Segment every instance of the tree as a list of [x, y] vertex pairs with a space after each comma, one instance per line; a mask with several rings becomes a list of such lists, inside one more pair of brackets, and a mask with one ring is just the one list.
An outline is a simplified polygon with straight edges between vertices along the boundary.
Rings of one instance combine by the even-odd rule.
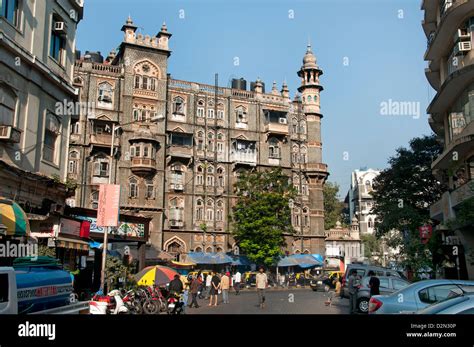
[[341, 221], [344, 227], [349, 223], [347, 219], [348, 217], [344, 215], [343, 211], [344, 209], [344, 203], [339, 200], [337, 196], [340, 188], [338, 184], [336, 183], [327, 182], [324, 186], [323, 190], [324, 202], [324, 211], [325, 215], [324, 219], [325, 225], [325, 230], [331, 229], [335, 226], [337, 221]]
[[284, 233], [293, 234], [291, 220], [290, 199], [293, 199], [296, 193], [287, 176], [283, 175], [281, 169], [272, 170], [259, 172], [255, 171], [242, 173], [235, 185], [238, 197], [237, 202], [233, 210], [233, 227], [232, 232], [242, 251], [255, 263], [270, 266], [282, 253], [281, 249], [285, 244]]
[[399, 230], [402, 234], [401, 250], [405, 256], [405, 265], [416, 271], [424, 267], [430, 267], [431, 252], [425, 251], [437, 246], [433, 244], [425, 245], [420, 242], [418, 228], [423, 225], [431, 223], [429, 211], [429, 206], [440, 199], [442, 193], [445, 188], [431, 173], [431, 163], [442, 151], [442, 147], [436, 140], [435, 136], [424, 136], [412, 139], [409, 143], [409, 148], [398, 148], [395, 155], [388, 160], [389, 167], [381, 172], [374, 181], [372, 194], [374, 199], [374, 206], [371, 212], [377, 215], [376, 226], [378, 236], [382, 236], [393, 230]]

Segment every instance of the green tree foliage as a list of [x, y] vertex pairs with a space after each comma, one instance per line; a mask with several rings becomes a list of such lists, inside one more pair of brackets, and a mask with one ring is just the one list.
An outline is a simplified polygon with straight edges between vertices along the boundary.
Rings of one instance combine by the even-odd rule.
[[[372, 212], [378, 216], [376, 223], [377, 235], [381, 236], [386, 234], [391, 230], [399, 230], [402, 234], [401, 251], [406, 257], [405, 261], [406, 265], [415, 271], [426, 266], [430, 267], [431, 253], [425, 249], [430, 248], [420, 242], [418, 228], [425, 224], [430, 223], [429, 206], [440, 199], [444, 188], [431, 173], [431, 163], [442, 151], [441, 145], [436, 141], [435, 136], [424, 136], [412, 139], [409, 143], [409, 148], [398, 148], [395, 155], [388, 160], [389, 167], [381, 172], [374, 181], [374, 189], [372, 193], [375, 203]], [[430, 247], [437, 247], [430, 243]]]
[[324, 203], [324, 211], [325, 215], [324, 219], [325, 225], [325, 230], [335, 227], [337, 221], [339, 221], [345, 226], [349, 224], [348, 217], [343, 213], [344, 207], [344, 203], [338, 199], [338, 195], [340, 187], [337, 183], [326, 182], [323, 189]]
[[289, 207], [290, 199], [294, 198], [295, 192], [287, 176], [282, 174], [281, 168], [259, 172], [255, 171], [242, 173], [235, 185], [238, 197], [237, 202], [233, 210], [233, 227], [232, 232], [242, 251], [256, 264], [272, 265], [276, 258], [282, 254], [281, 248], [285, 245], [284, 233], [292, 234], [293, 230], [291, 223], [291, 211]]

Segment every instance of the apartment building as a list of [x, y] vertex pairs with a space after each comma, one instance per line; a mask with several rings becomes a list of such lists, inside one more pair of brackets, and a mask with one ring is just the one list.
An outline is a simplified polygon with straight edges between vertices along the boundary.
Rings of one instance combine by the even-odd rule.
[[264, 93], [264, 83], [257, 79], [248, 90], [246, 80], [234, 80], [232, 88], [221, 87], [216, 76], [216, 83], [212, 85], [174, 79], [168, 73], [168, 63], [171, 53], [169, 45], [171, 34], [164, 23], [156, 36], [139, 34], [130, 17], [122, 27], [125, 36], [117, 51], [111, 51], [105, 59], [98, 53], [87, 52], [76, 62], [74, 83], [79, 89], [80, 101], [92, 106], [73, 121], [69, 157], [68, 176], [78, 182], [74, 204], [78, 207], [93, 208], [97, 206], [99, 184], [105, 183], [111, 173], [113, 182], [122, 185], [121, 210], [151, 218], [150, 229], [150, 241], [154, 248], [168, 252], [176, 256], [192, 251], [215, 252], [238, 251], [238, 246], [231, 236], [231, 214], [236, 198], [233, 185], [244, 170], [264, 170], [280, 166], [292, 181], [299, 194], [292, 204], [295, 235], [287, 235], [287, 246], [285, 250], [289, 253], [323, 253], [325, 246], [323, 194], [322, 187], [328, 175], [327, 166], [322, 161], [320, 94], [323, 88], [318, 81], [322, 71], [316, 64], [316, 58], [309, 45], [303, 59], [303, 64], [297, 74], [301, 81], [299, 96], [292, 100], [285, 82], [279, 91], [275, 82], [270, 92]]
[[[422, 26], [428, 40], [427, 48], [424, 58], [428, 63], [425, 73], [429, 83], [436, 93], [427, 110], [430, 126], [444, 146], [444, 151], [438, 158], [434, 158], [432, 165], [433, 174], [449, 188], [439, 201], [430, 206], [430, 215], [438, 224], [437, 229], [442, 235], [446, 258], [445, 264], [455, 264], [455, 266], [446, 266], [444, 276], [451, 278], [465, 278], [474, 279], [474, 221], [460, 218], [466, 210], [472, 209], [474, 196], [474, 59], [473, 41], [474, 31], [474, 0], [425, 0], [421, 3], [424, 14]], [[454, 246], [457, 252], [452, 252]]]

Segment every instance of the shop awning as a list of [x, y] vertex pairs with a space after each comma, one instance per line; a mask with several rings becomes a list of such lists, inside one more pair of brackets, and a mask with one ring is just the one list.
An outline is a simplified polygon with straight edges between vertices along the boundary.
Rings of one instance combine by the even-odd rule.
[[283, 258], [278, 262], [277, 266], [280, 267], [285, 267], [298, 266], [302, 268], [308, 268], [312, 267], [321, 266], [323, 265], [323, 262], [316, 259], [313, 255], [305, 254], [295, 254]]
[[26, 214], [20, 206], [15, 202], [6, 198], [0, 197], [0, 232], [10, 236], [30, 236], [31, 231], [28, 219]]
[[171, 261], [172, 264], [179, 267], [191, 267], [197, 264], [190, 262], [183, 262], [173, 261], [175, 260]]
[[74, 249], [76, 250], [89, 251], [89, 243], [81, 240], [66, 238], [62, 237], [58, 237], [56, 241], [57, 241], [56, 246], [62, 248]]
[[233, 262], [233, 259], [224, 253], [211, 253], [195, 252], [191, 252], [186, 255], [186, 262], [192, 262], [196, 264], [218, 265], [219, 264], [228, 264]]

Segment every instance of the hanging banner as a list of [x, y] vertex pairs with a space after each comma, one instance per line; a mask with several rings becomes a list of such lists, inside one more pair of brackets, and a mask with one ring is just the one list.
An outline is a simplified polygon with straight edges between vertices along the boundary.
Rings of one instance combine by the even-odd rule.
[[120, 191], [120, 185], [106, 184], [100, 185], [98, 205], [97, 216], [97, 226], [102, 227], [118, 227], [119, 213]]
[[432, 226], [430, 225], [424, 225], [420, 227], [419, 228], [420, 238], [422, 243], [425, 244], [427, 244], [430, 239], [432, 235]]

